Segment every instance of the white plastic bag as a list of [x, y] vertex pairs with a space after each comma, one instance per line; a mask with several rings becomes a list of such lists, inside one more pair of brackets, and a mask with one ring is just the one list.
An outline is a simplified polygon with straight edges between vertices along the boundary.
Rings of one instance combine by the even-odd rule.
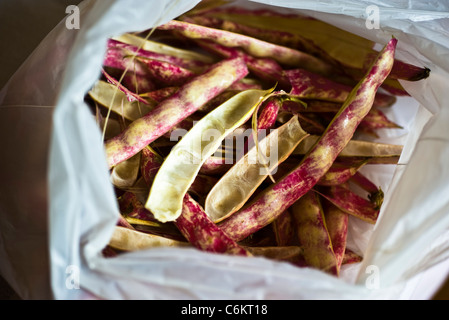
[[[276, 5], [275, 9], [290, 12], [292, 8], [382, 44], [386, 43], [393, 34], [399, 41], [397, 57], [408, 62], [429, 67], [432, 71], [430, 77], [424, 81], [403, 84], [416, 100], [408, 98], [401, 99], [392, 109], [393, 115], [406, 129], [392, 135], [386, 130], [383, 140], [405, 143], [404, 153], [397, 168], [384, 167], [374, 175], [387, 193], [379, 220], [375, 228], [352, 220], [349, 240], [354, 249], [364, 253], [364, 262], [344, 269], [340, 279], [316, 270], [296, 268], [290, 265], [259, 258], [245, 258], [211, 254], [185, 248], [162, 248], [130, 253], [111, 259], [102, 258], [101, 250], [108, 243], [119, 213], [108, 174], [100, 132], [83, 100], [85, 95], [99, 75], [107, 37], [127, 32], [144, 30], [168, 21], [196, 5], [200, 1], [86, 0], [80, 6], [82, 14], [80, 31], [68, 30], [62, 22], [48, 37], [0, 94], [1, 122], [5, 134], [14, 127], [16, 143], [1, 141], [0, 146], [11, 151], [3, 166], [11, 169], [2, 190], [0, 258], [6, 261], [0, 270], [22, 296], [28, 298], [76, 299], [94, 297], [110, 299], [375, 299], [429, 298], [435, 289], [416, 292], [416, 283], [431, 273], [438, 285], [447, 274], [437, 274], [430, 268], [445, 260], [449, 254], [449, 202], [448, 195], [449, 167], [445, 162], [449, 152], [448, 127], [449, 113], [443, 103], [449, 98], [447, 60], [449, 56], [449, 42], [445, 27], [449, 20], [448, 8], [440, 4], [396, 0], [393, 7], [380, 1], [237, 1], [244, 6]], [[380, 10], [381, 30], [372, 30], [365, 27], [367, 5], [377, 5]], [[18, 125], [32, 125], [23, 131], [27, 138], [25, 143], [20, 142], [21, 133]], [[52, 133], [41, 129], [51, 125]], [[33, 185], [37, 178], [43, 186]]]

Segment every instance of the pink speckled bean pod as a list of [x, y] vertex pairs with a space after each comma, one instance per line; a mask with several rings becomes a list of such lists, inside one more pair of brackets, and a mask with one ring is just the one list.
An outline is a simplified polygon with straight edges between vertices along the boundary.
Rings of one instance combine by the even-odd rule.
[[304, 266], [303, 257], [303, 251], [301, 247], [297, 246], [248, 246], [244, 247], [255, 256], [266, 257], [264, 258], [280, 261], [284, 261], [299, 266]]
[[369, 162], [366, 160], [357, 164], [349, 165], [334, 163], [325, 175], [318, 181], [317, 185], [325, 186], [329, 186], [340, 185], [346, 182], [357, 173], [359, 169]]
[[327, 202], [323, 204], [324, 210], [324, 215], [327, 228], [331, 239], [333, 250], [335, 254], [337, 261], [338, 268], [342, 265], [345, 255], [346, 250], [349, 215], [335, 206]]
[[291, 210], [296, 226], [296, 233], [298, 238], [299, 244], [303, 250], [303, 257], [307, 265], [329, 273], [335, 275], [339, 275], [339, 269], [336, 256], [334, 252], [329, 232], [327, 228], [321, 201], [318, 195], [310, 191], [292, 205]]
[[388, 118], [381, 110], [377, 109], [371, 109], [370, 111], [360, 124], [361, 127], [365, 129], [376, 130], [386, 128], [402, 129], [402, 126], [399, 125]]
[[142, 232], [160, 236], [166, 238], [173, 239], [179, 241], [186, 242], [186, 240], [173, 223], [160, 223], [151, 212], [146, 209], [143, 204], [133, 192], [127, 192], [118, 199], [120, 208], [122, 214], [120, 219], [121, 223], [117, 225], [136, 230]]
[[212, 99], [198, 110], [199, 111], [204, 113], [208, 113], [210, 112], [219, 106], [223, 103], [228, 100], [241, 91], [242, 90], [236, 90], [229, 88], [229, 89], [225, 91], [213, 99]]
[[200, 173], [208, 175], [218, 174], [222, 174], [228, 170], [232, 165], [233, 163], [234, 162], [224, 157], [214, 156], [210, 156], [212, 157], [207, 158], [200, 170]]
[[126, 72], [122, 67], [121, 69], [115, 68], [105, 67], [105, 69], [110, 75], [116, 79], [122, 79], [121, 84], [129, 90], [135, 94], [139, 94], [156, 90], [156, 85], [153, 80], [148, 77], [148, 73], [146, 72], [139, 74], [135, 72], [135, 71], [131, 69]]
[[[415, 65], [409, 64], [397, 59], [395, 59], [389, 78], [392, 79], [402, 80], [409, 81], [419, 81], [428, 78], [430, 74], [430, 69], [426, 67], [419, 67]], [[365, 66], [366, 71], [376, 58], [376, 53], [366, 55]]]
[[179, 90], [179, 87], [174, 86], [170, 86], [155, 90], [154, 90], [147, 92], [141, 94], [140, 96], [153, 100], [157, 102], [161, 102], [175, 93]]
[[355, 175], [350, 178], [351, 181], [360, 187], [364, 190], [371, 194], [379, 191], [379, 188], [369, 179], [363, 174], [361, 172], [357, 172]]
[[254, 89], [258, 89], [262, 90], [262, 84], [258, 81], [257, 80], [251, 81], [245, 81], [245, 79], [242, 80], [233, 84], [229, 89], [230, 90], [240, 91]]
[[232, 21], [224, 20], [219, 18], [208, 16], [204, 16], [196, 15], [183, 20], [186, 21], [196, 23], [205, 26], [224, 30], [256, 38], [261, 40], [296, 49], [307, 53], [319, 58], [332, 64], [339, 68], [343, 68], [337, 60], [333, 58], [324, 50], [314, 44], [314, 42], [298, 35], [283, 31], [264, 29], [246, 25]]
[[130, 229], [134, 229], [134, 227], [126, 220], [124, 216], [120, 215], [118, 220], [117, 225], [118, 226]]
[[401, 84], [397, 79], [391, 79], [387, 78], [384, 82], [381, 87], [383, 89], [389, 93], [395, 96], [410, 96], [410, 95]]
[[320, 113], [324, 112], [329, 113], [337, 113], [341, 107], [341, 103], [334, 102], [321, 100], [311, 99], [313, 100], [307, 99], [303, 99], [303, 101], [306, 105], [306, 106], [300, 103], [293, 101], [283, 101], [280, 111], [287, 112], [292, 114], [305, 113]]
[[213, 65], [209, 70], [202, 74], [193, 78], [192, 80], [185, 84], [174, 94], [160, 103], [157, 108], [140, 118], [131, 123], [124, 131], [115, 137], [105, 142], [105, 147], [108, 165], [112, 167], [121, 162], [130, 158], [152, 142], [166, 133], [174, 126], [194, 113], [202, 106], [225, 90], [234, 83], [242, 79], [248, 74], [248, 70], [244, 61], [240, 58], [224, 60]]
[[[238, 15], [259, 16], [273, 17], [290, 18], [298, 18], [298, 15], [295, 13], [287, 14], [289, 13], [283, 13], [273, 10], [267, 8], [263, 8], [251, 9], [239, 6], [219, 6], [221, 7], [216, 7], [200, 13], [200, 15], [210, 16], [216, 13], [225, 13], [230, 15], [234, 14]], [[304, 18], [307, 19], [313, 19], [311, 18]]]
[[279, 85], [283, 88], [290, 88], [290, 84], [289, 79], [285, 76], [283, 68], [272, 58], [256, 58], [237, 48], [227, 47], [211, 41], [199, 40], [196, 42], [203, 48], [221, 56], [223, 58], [243, 57], [250, 71], [252, 71], [258, 78], [265, 80], [278, 82]]
[[155, 218], [153, 214], [145, 208], [143, 204], [140, 202], [135, 194], [131, 192], [125, 192], [118, 200], [119, 206], [122, 213], [133, 218], [146, 221], [159, 222]]
[[274, 220], [272, 224], [277, 246], [288, 246], [293, 244], [295, 235], [293, 218], [291, 212], [287, 210], [279, 216], [276, 220]]
[[376, 223], [379, 214], [379, 210], [374, 203], [356, 194], [344, 185], [336, 186], [327, 187], [322, 190], [316, 192], [318, 193], [337, 207], [341, 210], [351, 215], [369, 223], [374, 224]]
[[180, 86], [185, 83], [192, 79], [196, 74], [189, 70], [171, 63], [154, 59], [141, 58], [137, 57], [136, 59], [148, 68], [148, 76], [156, 83], [161, 87], [173, 87]]
[[152, 80], [152, 82], [160, 87], [171, 86], [179, 86], [194, 77], [197, 74], [193, 71], [177, 64], [177, 59], [164, 58], [159, 59], [160, 54], [141, 56], [134, 57], [135, 52], [138, 52], [137, 48], [132, 51], [128, 49], [129, 45], [124, 44], [119, 46], [112, 46], [108, 47], [103, 63], [105, 67], [113, 68], [133, 73], [137, 76]]
[[108, 48], [120, 48], [126, 50], [130, 54], [137, 54], [138, 57], [168, 62], [169, 63], [190, 70], [194, 72], [204, 70], [208, 67], [208, 63], [202, 61], [191, 59], [187, 59], [165, 54], [154, 52], [148, 50], [140, 49], [136, 46], [129, 44], [113, 39], [109, 39], [107, 45]]
[[354, 183], [367, 192], [368, 192], [368, 197], [371, 203], [373, 203], [375, 208], [380, 208], [383, 202], [384, 198], [384, 193], [381, 187], [380, 187], [376, 185], [369, 179], [363, 174], [361, 172], [357, 172], [354, 176], [351, 177], [349, 181]]
[[159, 155], [148, 148], [143, 148], [142, 152], [141, 161], [141, 173], [147, 185], [151, 186], [156, 175], [163, 162], [163, 158]]
[[363, 259], [364, 258], [355, 252], [347, 248], [346, 247], [346, 251], [345, 251], [342, 263], [342, 265], [357, 263], [361, 262]]
[[272, 128], [275, 124], [280, 108], [281, 108], [283, 99], [279, 97], [274, 96], [266, 101], [266, 102], [263, 106], [263, 108], [258, 118], [258, 129], [263, 130], [267, 130]]
[[102, 70], [102, 74], [104, 75], [108, 82], [114, 85], [125, 94], [129, 102], [137, 101], [141, 102], [145, 104], [149, 103], [142, 97], [135, 93], [131, 91], [123, 85], [116, 79], [113, 77], [103, 69]]
[[[344, 102], [352, 91], [352, 87], [334, 81], [303, 69], [293, 69], [285, 71], [285, 73], [289, 80], [292, 87], [290, 94], [303, 99], [309, 99], [322, 100], [340, 103], [344, 103]], [[383, 93], [377, 92], [373, 105], [375, 107], [379, 106], [382, 107], [390, 106], [396, 101], [395, 97], [390, 96]]]
[[173, 20], [159, 27], [160, 30], [172, 30], [192, 39], [200, 39], [211, 40], [227, 47], [239, 47], [243, 49], [249, 54], [257, 58], [271, 58], [282, 64], [304, 68], [322, 75], [335, 75], [335, 68], [331, 65], [311, 55], [294, 49], [278, 45], [251, 37], [223, 30], [206, 27], [181, 21]]
[[181, 214], [174, 223], [187, 240], [194, 246], [200, 250], [209, 252], [227, 254], [247, 256], [251, 256], [251, 253], [237, 243], [223, 232], [206, 214], [200, 205], [187, 193], [183, 202], [183, 208]]
[[304, 157], [297, 167], [275, 184], [260, 193], [258, 197], [234, 214], [219, 224], [222, 229], [235, 240], [241, 240], [270, 223], [313, 188], [316, 184], [332, 165], [339, 154], [352, 138], [355, 131], [360, 123], [371, 109], [378, 89], [391, 71], [398, 40], [393, 37], [381, 52], [370, 70], [353, 91], [321, 137]]
[[[270, 133], [268, 131], [275, 125], [279, 112], [282, 106], [283, 98], [279, 96], [274, 95], [274, 96], [268, 99], [262, 105], [262, 110], [258, 118], [258, 125], [257, 123], [258, 133], [265, 131], [264, 137]], [[249, 150], [255, 145], [253, 135], [249, 136], [245, 146], [245, 154]]]
[[128, 82], [132, 84], [132, 78], [133, 76], [140, 79], [144, 79], [151, 78], [151, 73], [147, 66], [146, 66], [140, 61], [132, 57], [132, 53], [122, 48], [118, 47], [109, 47], [106, 51], [103, 61], [103, 67], [107, 69], [111, 68], [117, 70], [121, 73], [126, 72], [125, 76], [128, 77]]

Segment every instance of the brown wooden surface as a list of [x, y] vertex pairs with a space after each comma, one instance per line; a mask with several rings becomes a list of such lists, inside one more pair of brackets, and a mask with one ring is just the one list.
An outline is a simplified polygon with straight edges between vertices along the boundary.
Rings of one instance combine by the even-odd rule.
[[433, 298], [433, 300], [449, 300], [449, 277], [442, 286], [435, 294]]
[[3, 278], [0, 278], [0, 300], [22, 300]]

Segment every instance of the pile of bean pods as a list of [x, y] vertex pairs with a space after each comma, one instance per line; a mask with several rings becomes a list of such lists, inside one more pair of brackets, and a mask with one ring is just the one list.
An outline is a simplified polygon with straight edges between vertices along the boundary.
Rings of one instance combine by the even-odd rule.
[[403, 146], [371, 141], [381, 129], [393, 130], [401, 127], [386, 116], [385, 110], [394, 107], [398, 96], [409, 96], [399, 81], [421, 81], [429, 76], [430, 69], [409, 64], [394, 58], [398, 41], [394, 36], [379, 52], [374, 50], [374, 43], [321, 21], [295, 13], [283, 14], [265, 9], [252, 10], [230, 6], [206, 6], [211, 2], [204, 2], [185, 14], [151, 30], [120, 35], [108, 40], [101, 76], [85, 97], [103, 134], [106, 156], [121, 215], [111, 240], [104, 253], [108, 257], [126, 252], [157, 247], [184, 246], [212, 253], [263, 257], [293, 264], [299, 267], [311, 267], [338, 276], [342, 265], [362, 261], [362, 253], [347, 248], [348, 223], [350, 215], [374, 225], [382, 208], [383, 191], [359, 170], [368, 165], [397, 164]]

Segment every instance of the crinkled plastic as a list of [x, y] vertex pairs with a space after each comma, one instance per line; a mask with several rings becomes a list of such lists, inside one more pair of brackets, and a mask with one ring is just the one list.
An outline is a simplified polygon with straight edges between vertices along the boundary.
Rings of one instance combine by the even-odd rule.
[[[404, 144], [404, 152], [397, 166], [382, 166], [362, 169], [384, 190], [386, 195], [379, 220], [375, 227], [354, 219], [350, 223], [348, 247], [364, 255], [363, 262], [344, 268], [340, 279], [316, 270], [297, 267], [260, 258], [237, 257], [200, 252], [191, 248], [161, 248], [129, 253], [110, 259], [103, 258], [101, 251], [110, 239], [119, 213], [108, 173], [100, 131], [83, 100], [85, 94], [99, 76], [107, 38], [121, 33], [145, 30], [164, 23], [194, 7], [199, 1], [85, 0], [81, 5], [81, 29], [69, 31], [63, 21], [50, 33], [0, 93], [1, 168], [0, 201], [0, 271], [22, 298], [89, 299], [93, 298], [112, 299], [391, 299], [430, 298], [447, 275], [447, 264], [441, 264], [449, 258], [449, 183], [449, 166], [446, 160], [449, 155], [449, 111], [444, 102], [449, 100], [449, 67], [448, 6], [438, 1], [336, 1], [286, 1], [236, 1], [240, 5], [255, 7], [268, 5], [277, 10], [291, 12], [292, 8], [384, 45], [394, 35], [399, 41], [397, 57], [411, 63], [432, 69], [429, 79], [417, 82], [401, 82], [413, 98], [400, 98], [388, 115], [405, 129], [382, 131], [379, 141]], [[380, 10], [380, 30], [370, 29], [365, 26], [368, 5], [377, 5]]]

